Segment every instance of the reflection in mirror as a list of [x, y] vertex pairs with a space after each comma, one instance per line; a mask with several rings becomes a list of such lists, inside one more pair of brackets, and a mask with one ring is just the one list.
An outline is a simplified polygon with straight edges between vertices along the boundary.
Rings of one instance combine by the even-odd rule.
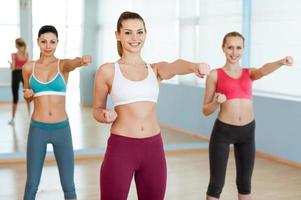
[[[79, 106], [75, 98], [75, 103], [69, 100], [67, 102], [67, 110], [70, 122], [74, 150], [75, 152], [75, 156], [92, 155], [96, 155], [103, 154], [105, 150], [108, 137], [110, 133], [110, 125], [97, 123], [92, 116], [92, 108], [87, 106]], [[0, 159], [11, 160], [18, 159], [25, 159], [26, 152], [27, 138], [30, 120], [30, 116], [28, 115], [25, 102], [20, 103], [16, 114], [14, 127], [8, 124], [11, 113], [11, 104], [1, 102], [0, 107], [1, 111], [0, 116], [1, 135], [0, 140]], [[169, 151], [202, 148], [206, 148], [208, 144], [206, 139], [202, 139], [201, 137], [188, 133], [163, 125], [161, 128], [161, 133], [165, 146], [165, 150]], [[50, 152], [48, 156], [52, 156], [52, 146], [49, 144], [46, 151]]]

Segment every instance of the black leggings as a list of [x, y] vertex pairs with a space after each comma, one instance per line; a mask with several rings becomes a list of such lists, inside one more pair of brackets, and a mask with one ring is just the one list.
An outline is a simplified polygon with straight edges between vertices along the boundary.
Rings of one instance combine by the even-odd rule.
[[219, 198], [222, 191], [224, 185], [226, 169], [228, 160], [229, 152], [229, 148], [230, 144], [234, 144], [235, 157], [236, 165], [236, 183], [239, 194], [251, 194], [251, 180], [255, 158], [255, 121], [243, 126], [238, 126], [227, 124], [217, 119], [214, 125], [210, 140], [209, 149], [210, 171], [210, 181], [207, 192], [207, 195], [217, 198]]
[[22, 75], [22, 71], [21, 69], [17, 69], [12, 71], [12, 83], [11, 81], [12, 86], [13, 102], [15, 105], [18, 102], [19, 98], [19, 87], [21, 81], [24, 87], [24, 84]]

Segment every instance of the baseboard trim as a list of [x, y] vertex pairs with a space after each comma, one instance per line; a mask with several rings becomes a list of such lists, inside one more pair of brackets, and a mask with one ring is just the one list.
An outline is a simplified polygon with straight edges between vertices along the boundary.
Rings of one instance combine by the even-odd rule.
[[185, 133], [186, 134], [193, 136], [206, 141], [209, 141], [209, 137], [201, 134], [197, 132], [191, 131], [186, 129], [175, 127], [169, 124], [161, 123], [160, 122], [160, 127], [165, 128], [172, 130], [173, 130]]
[[[256, 152], [256, 157], [261, 158], [279, 163], [292, 167], [296, 168], [301, 169], [301, 164], [293, 161], [291, 161], [281, 158], [264, 153], [260, 152]], [[206, 148], [197, 148], [195, 149], [179, 149], [165, 150], [166, 155], [170, 155], [173, 156], [187, 154], [204, 153], [208, 153], [208, 149]], [[99, 159], [99, 160], [103, 159], [104, 155], [105, 154], [100, 152], [98, 153], [93, 154], [87, 155], [89, 154], [81, 155], [75, 155], [75, 161], [87, 160], [91, 159], [92, 160]], [[0, 164], [26, 163], [24, 162], [26, 162], [25, 158], [17, 158], [13, 159], [0, 159]], [[46, 164], [47, 163], [55, 162], [55, 158], [52, 156], [47, 156], [45, 160]], [[233, 152], [233, 148], [231, 146], [231, 152]]]
[[[265, 153], [258, 151], [257, 150], [256, 155], [257, 157], [272, 161], [273, 161], [284, 164], [288, 166], [296, 168], [301, 169], [301, 163], [300, 163], [275, 156]], [[196, 132], [185, 129], [175, 127], [171, 125], [163, 123], [161, 123], [160, 126], [164, 128], [166, 128], [177, 131], [183, 132], [183, 133], [191, 135], [204, 140], [209, 141], [210, 139], [210, 137], [200, 134]], [[182, 150], [176, 150], [169, 153], [173, 154], [177, 154], [177, 152], [179, 152], [184, 151]], [[200, 150], [196, 150], [192, 149], [191, 151], [198, 151]], [[188, 150], [184, 150], [186, 152], [190, 152]], [[231, 146], [231, 151], [233, 151], [233, 149]], [[208, 153], [208, 150], [207, 151]]]
[[[166, 155], [179, 155], [184, 154], [204, 152], [208, 152], [208, 148], [205, 144], [199, 146], [196, 144], [185, 144], [184, 146], [177, 148], [172, 145], [165, 145], [165, 151]], [[75, 150], [75, 161], [81, 160], [92, 159], [103, 159], [104, 154], [105, 150], [104, 148], [94, 148], [96, 149]], [[268, 160], [273, 161], [284, 164], [288, 166], [296, 168], [301, 169], [301, 163], [300, 163], [275, 156], [265, 153], [258, 151], [256, 153], [256, 157], [262, 158]], [[209, 137], [199, 134], [199, 133], [180, 128], [175, 127], [167, 124], [159, 124], [163, 128], [167, 128], [171, 130], [179, 131], [196, 137], [205, 141], [209, 141]], [[0, 159], [0, 164], [21, 163], [26, 163], [25, 155], [19, 155], [14, 157], [8, 159]], [[54, 156], [50, 154], [46, 156], [45, 162], [51, 162], [55, 161]], [[231, 152], [233, 149], [231, 146]]]
[[296, 161], [291, 161], [286, 159], [275, 156], [261, 152], [257, 151], [256, 153], [256, 157], [257, 156], [264, 159], [268, 160], [273, 161], [287, 165], [291, 167], [292, 167], [296, 168], [301, 169], [301, 163], [295, 162]]

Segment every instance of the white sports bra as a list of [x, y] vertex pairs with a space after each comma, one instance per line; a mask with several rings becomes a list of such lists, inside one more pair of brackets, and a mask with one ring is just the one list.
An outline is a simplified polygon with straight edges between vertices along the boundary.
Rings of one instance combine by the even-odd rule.
[[119, 63], [115, 62], [114, 64], [115, 68], [114, 78], [113, 80], [112, 87], [110, 95], [111, 95], [114, 106], [128, 104], [136, 102], [143, 101], [157, 102], [158, 95], [159, 91], [159, 86], [157, 78], [152, 68], [149, 64], [146, 64], [146, 65], [148, 69], [148, 74], [146, 78], [140, 81], [133, 81], [128, 79], [124, 77], [120, 69]]

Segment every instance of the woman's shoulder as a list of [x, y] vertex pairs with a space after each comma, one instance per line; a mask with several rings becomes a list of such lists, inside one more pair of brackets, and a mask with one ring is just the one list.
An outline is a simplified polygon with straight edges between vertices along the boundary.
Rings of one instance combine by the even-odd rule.
[[27, 62], [23, 65], [22, 70], [27, 71], [31, 71], [33, 67], [33, 66], [36, 61], [29, 61]]
[[154, 69], [157, 69], [165, 65], [170, 64], [168, 62], [164, 61], [159, 61], [161, 62], [152, 63], [148, 64]]
[[162, 61], [154, 63], [149, 63], [149, 67], [150, 65], [151, 67], [155, 73], [156, 74], [158, 74], [158, 69], [159, 69], [169, 64], [169, 63], [165, 61]]
[[216, 85], [218, 78], [218, 68], [210, 70], [209, 74], [207, 75], [206, 82], [208, 82], [215, 83]]
[[218, 71], [222, 69], [223, 68], [217, 68], [210, 70], [210, 72], [208, 76], [212, 78], [216, 78], [217, 76]]
[[15, 58], [17, 54], [17, 52], [13, 52], [15, 53], [11, 53], [12, 58]]
[[101, 65], [100, 64], [99, 68], [98, 68], [96, 73], [99, 74], [103, 75], [107, 77], [109, 77], [113, 76], [115, 68], [114, 65], [114, 63], [105, 63]]
[[114, 71], [114, 70], [115, 66], [114, 68], [115, 63], [111, 62], [113, 63], [109, 62], [111, 63], [107, 62], [109, 63], [105, 63], [99, 66], [98, 70], [107, 72]]

